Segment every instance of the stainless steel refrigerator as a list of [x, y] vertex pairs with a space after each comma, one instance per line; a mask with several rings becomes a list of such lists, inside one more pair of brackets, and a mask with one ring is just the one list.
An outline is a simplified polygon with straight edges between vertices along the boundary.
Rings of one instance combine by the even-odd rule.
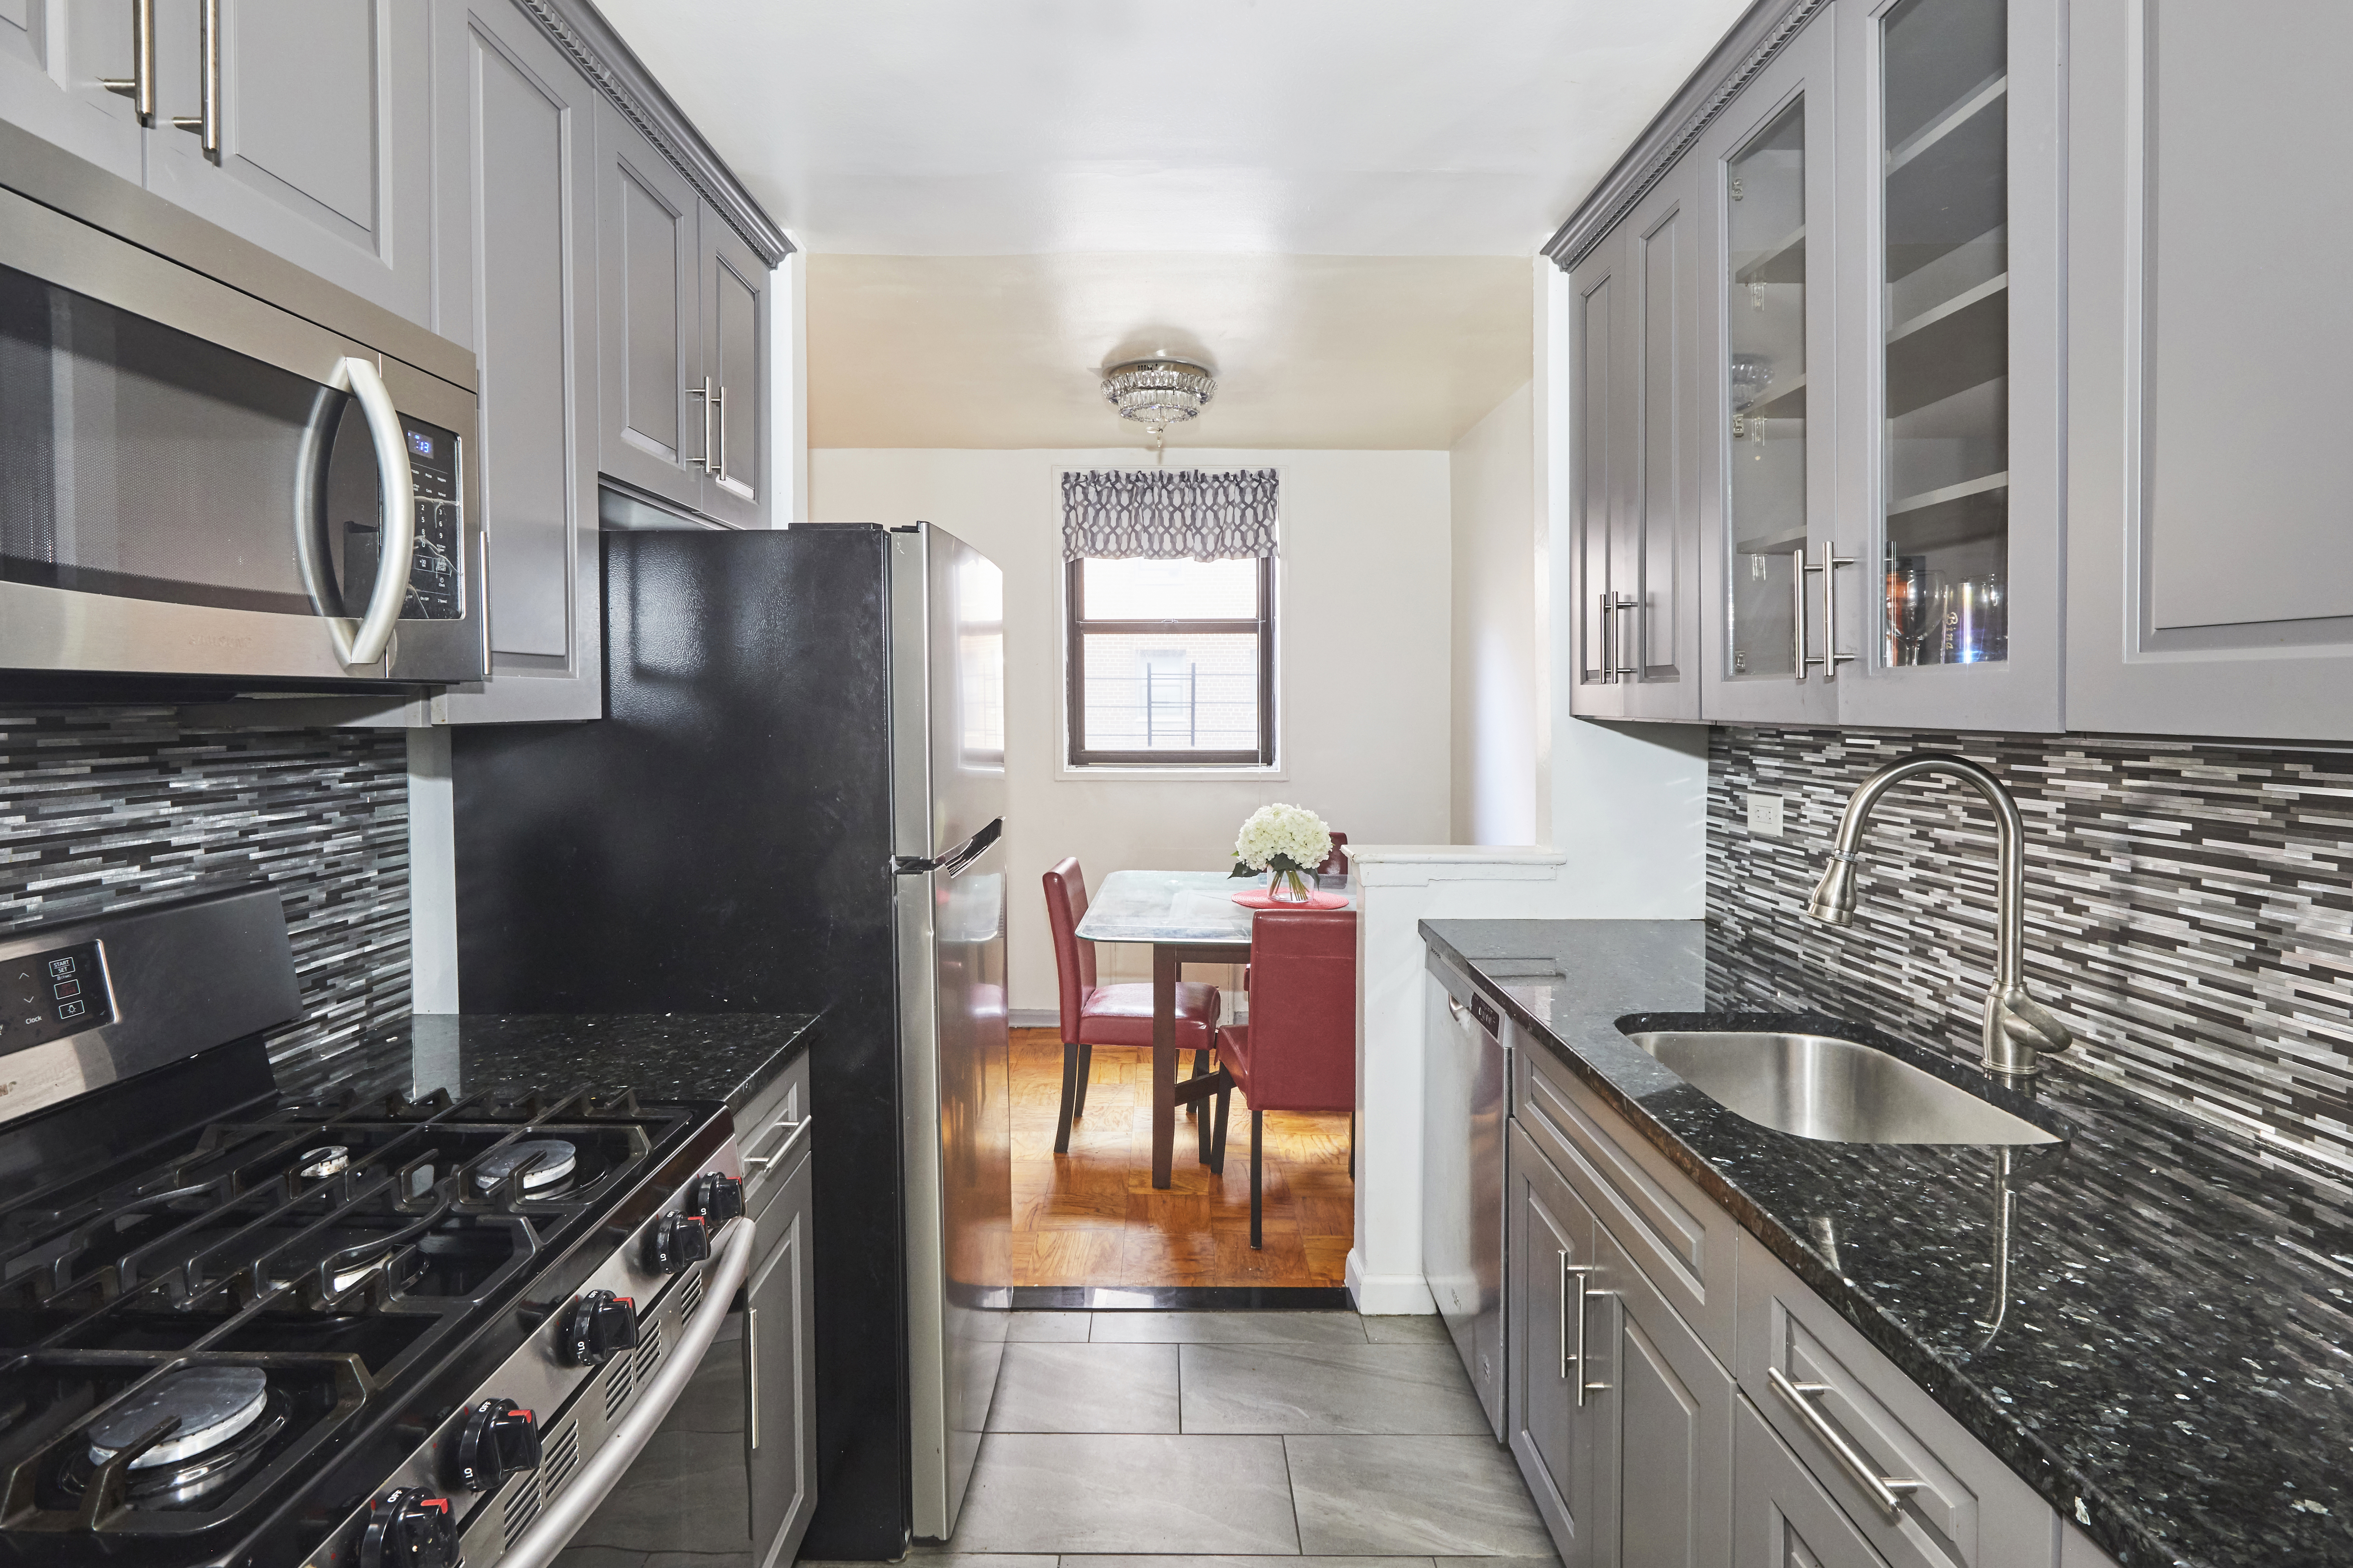
[[1001, 575], [994, 563], [940, 528], [854, 525], [752, 531], [629, 531], [604, 537], [606, 717], [586, 723], [470, 727], [453, 734], [461, 1005], [470, 1013], [821, 1012], [810, 1051], [818, 1502], [804, 1556], [878, 1561], [952, 1531], [988, 1414], [1009, 1305], [1010, 1119], [1007, 1058], [1004, 689]]

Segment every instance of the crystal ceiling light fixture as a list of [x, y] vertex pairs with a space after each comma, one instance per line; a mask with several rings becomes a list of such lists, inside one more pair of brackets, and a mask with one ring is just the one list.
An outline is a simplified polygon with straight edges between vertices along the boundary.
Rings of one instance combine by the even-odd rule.
[[1215, 394], [1217, 384], [1207, 367], [1188, 361], [1167, 357], [1152, 357], [1121, 363], [1103, 368], [1102, 384], [1105, 397], [1124, 418], [1140, 423], [1157, 437], [1169, 426], [1195, 419]]

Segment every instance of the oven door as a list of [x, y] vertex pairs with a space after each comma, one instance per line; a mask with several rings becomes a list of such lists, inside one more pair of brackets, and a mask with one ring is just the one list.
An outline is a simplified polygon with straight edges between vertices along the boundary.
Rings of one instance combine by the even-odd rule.
[[797, 1164], [756, 1217], [750, 1274], [718, 1334], [657, 1431], [554, 1562], [554, 1568], [599, 1568], [649, 1553], [651, 1560], [758, 1568], [789, 1568], [816, 1501], [808, 1403], [813, 1342], [807, 1233], [812, 1166], [804, 1142]]
[[474, 395], [186, 268], [8, 192], [0, 192], [0, 670], [196, 676], [299, 688], [355, 680], [445, 683], [481, 679], [487, 667], [482, 543], [470, 468]]

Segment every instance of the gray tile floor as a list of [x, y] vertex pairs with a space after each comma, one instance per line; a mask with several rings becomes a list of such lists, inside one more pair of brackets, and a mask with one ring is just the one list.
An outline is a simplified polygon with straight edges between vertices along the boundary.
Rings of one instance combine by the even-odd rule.
[[913, 1568], [1240, 1568], [1311, 1556], [1334, 1568], [1558, 1568], [1551, 1545], [1508, 1453], [1495, 1444], [1444, 1330], [1434, 1317], [1364, 1319], [1352, 1312], [1025, 1313], [1015, 1317], [989, 1426], [954, 1541], [913, 1552]]

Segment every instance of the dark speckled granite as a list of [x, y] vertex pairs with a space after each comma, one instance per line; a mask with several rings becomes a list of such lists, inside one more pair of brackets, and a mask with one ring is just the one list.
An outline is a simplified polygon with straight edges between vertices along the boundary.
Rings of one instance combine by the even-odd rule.
[[396, 1091], [417, 1097], [441, 1087], [461, 1096], [501, 1082], [558, 1091], [583, 1085], [600, 1090], [633, 1088], [641, 1100], [723, 1100], [738, 1110], [752, 1102], [795, 1059], [810, 1048], [819, 1019], [801, 1015], [668, 1014], [641, 1016], [506, 1015], [422, 1016], [332, 1060], [332, 1074], [280, 1070], [281, 1089], [309, 1096], [348, 1085], [368, 1094]]
[[1431, 945], [1478, 972], [1493, 996], [1980, 1440], [2128, 1568], [2158, 1563], [2285, 1568], [2353, 1563], [2353, 1190], [2328, 1171], [2283, 1160], [2056, 1059], [2038, 1097], [2073, 1132], [2063, 1149], [2014, 1161], [2006, 1294], [1994, 1299], [2003, 1241], [1996, 1223], [1999, 1151], [1981, 1147], [1841, 1145], [1795, 1138], [1745, 1121], [1688, 1087], [1622, 1037], [1617, 1022], [1628, 1013], [1788, 1011], [1803, 976], [1771, 974], [1767, 994], [1743, 991], [1756, 964], [1712, 966], [1700, 921], [1428, 921], [1420, 928]]

